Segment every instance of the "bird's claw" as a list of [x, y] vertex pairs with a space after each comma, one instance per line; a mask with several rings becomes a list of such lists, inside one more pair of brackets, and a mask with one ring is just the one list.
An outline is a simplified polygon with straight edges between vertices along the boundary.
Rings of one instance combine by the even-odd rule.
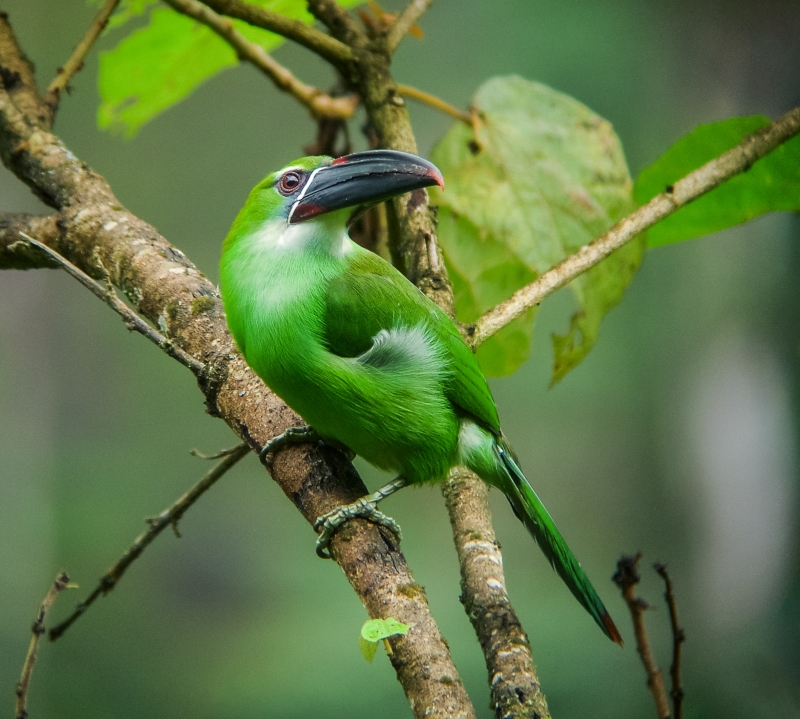
[[392, 518], [378, 510], [377, 502], [371, 501], [365, 496], [351, 504], [341, 506], [319, 517], [314, 524], [314, 530], [321, 530], [316, 543], [316, 552], [319, 557], [326, 559], [331, 558], [329, 547], [334, 532], [342, 525], [352, 519], [359, 517], [385, 527], [393, 533], [398, 543], [402, 540], [402, 532], [396, 521]]
[[291, 427], [267, 442], [261, 449], [259, 453], [260, 461], [267, 466], [267, 456], [274, 453], [279, 449], [287, 445], [319, 441], [320, 438], [316, 431], [310, 426], [301, 426], [297, 427]]

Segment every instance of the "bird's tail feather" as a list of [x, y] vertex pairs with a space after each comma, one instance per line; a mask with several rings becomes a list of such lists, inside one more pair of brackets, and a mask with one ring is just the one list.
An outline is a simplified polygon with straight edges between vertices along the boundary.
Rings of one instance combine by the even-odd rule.
[[607, 636], [619, 645], [623, 643], [619, 632], [600, 598], [541, 501], [522, 472], [513, 451], [502, 437], [493, 437], [493, 447], [498, 471], [495, 480], [508, 499], [517, 517], [522, 521], [558, 574], [578, 601], [589, 613]]

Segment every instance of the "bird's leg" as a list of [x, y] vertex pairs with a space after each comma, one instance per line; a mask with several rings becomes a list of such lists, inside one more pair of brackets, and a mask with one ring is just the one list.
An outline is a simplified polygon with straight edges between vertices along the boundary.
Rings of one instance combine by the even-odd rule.
[[402, 538], [399, 525], [390, 517], [377, 510], [377, 503], [410, 483], [403, 477], [399, 476], [376, 491], [359, 499], [352, 504], [340, 506], [318, 518], [314, 525], [314, 529], [321, 529], [316, 545], [316, 553], [322, 558], [330, 558], [329, 546], [333, 534], [337, 528], [351, 519], [360, 517], [385, 527], [393, 533], [399, 542]]
[[274, 453], [281, 448], [291, 444], [310, 443], [318, 441], [321, 439], [315, 430], [309, 426], [300, 426], [289, 428], [282, 433], [269, 440], [262, 448], [259, 454], [259, 457], [262, 463], [267, 464], [266, 458], [268, 454]]

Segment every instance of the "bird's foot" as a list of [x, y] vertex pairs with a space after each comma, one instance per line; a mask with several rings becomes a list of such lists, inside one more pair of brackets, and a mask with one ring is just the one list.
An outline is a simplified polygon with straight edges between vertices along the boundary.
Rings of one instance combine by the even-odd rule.
[[276, 452], [280, 449], [292, 444], [309, 443], [315, 442], [321, 439], [315, 430], [309, 426], [300, 426], [298, 427], [290, 427], [281, 434], [268, 441], [262, 448], [259, 454], [259, 457], [262, 463], [268, 466], [267, 457], [269, 454], [273, 454], [273, 460]]
[[332, 534], [342, 525], [352, 519], [360, 517], [385, 527], [393, 533], [398, 543], [402, 540], [401, 529], [395, 520], [378, 510], [377, 501], [372, 499], [373, 494], [362, 498], [351, 504], [340, 506], [318, 518], [314, 525], [315, 530], [321, 530], [316, 543], [316, 552], [319, 557], [327, 559], [332, 557], [329, 550]]

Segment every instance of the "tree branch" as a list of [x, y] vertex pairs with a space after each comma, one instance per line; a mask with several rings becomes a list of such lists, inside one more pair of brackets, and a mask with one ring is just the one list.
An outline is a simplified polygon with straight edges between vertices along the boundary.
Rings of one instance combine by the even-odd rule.
[[622, 556], [617, 565], [617, 571], [612, 578], [619, 588], [631, 614], [638, 651], [647, 675], [647, 685], [653, 696], [659, 719], [670, 719], [670, 711], [664, 686], [662, 674], [656, 663], [651, 651], [644, 624], [643, 614], [649, 605], [642, 599], [635, 596], [634, 588], [641, 578], [637, 569], [637, 564], [641, 558], [641, 554]]
[[434, 0], [413, 0], [407, 6], [386, 34], [386, 45], [389, 52], [393, 53], [410, 30], [417, 22], [423, 13], [433, 4]]
[[307, 0], [309, 11], [320, 21], [328, 27], [334, 37], [351, 48], [363, 46], [367, 38], [353, 18], [347, 12], [336, 0]]
[[120, 0], [107, 0], [105, 4], [97, 14], [85, 36], [63, 67], [59, 69], [56, 76], [49, 86], [43, 100], [50, 108], [53, 117], [58, 109], [61, 91], [68, 89], [69, 82], [76, 73], [82, 69], [85, 58], [99, 36], [105, 28], [111, 15], [118, 5]]
[[277, 13], [241, 0], [203, 0], [203, 3], [219, 14], [242, 20], [250, 24], [286, 37], [314, 52], [335, 65], [349, 62], [353, 56], [352, 50], [344, 43], [298, 20], [293, 20]]
[[15, 715], [16, 719], [27, 719], [28, 715], [26, 708], [28, 689], [37, 655], [40, 638], [45, 632], [44, 621], [49, 610], [62, 590], [71, 587], [69, 578], [65, 572], [60, 572], [41, 604], [35, 621], [32, 627], [32, 636], [23, 666], [20, 679], [16, 687], [16, 708]]
[[466, 329], [469, 344], [474, 348], [549, 295], [600, 262], [613, 252], [664, 218], [735, 176], [746, 171], [757, 161], [800, 132], [800, 107], [781, 116], [778, 120], [748, 136], [735, 147], [689, 174], [618, 223], [604, 234], [540, 276], [537, 280], [519, 290], [510, 298], [486, 313]]
[[292, 95], [316, 118], [323, 117], [346, 119], [353, 115], [359, 101], [356, 95], [352, 95], [334, 98], [318, 89], [301, 82], [286, 68], [276, 61], [257, 43], [251, 42], [235, 29], [232, 21], [219, 15], [198, 0], [163, 0], [178, 12], [194, 19], [207, 26], [230, 45], [236, 52], [239, 58], [249, 62], [271, 79], [277, 88]]
[[61, 239], [60, 216], [56, 214], [42, 217], [21, 213], [0, 214], [0, 270], [16, 269], [23, 270], [41, 268], [57, 268], [61, 266], [52, 258], [26, 242], [20, 242], [20, 235], [25, 234], [37, 238], [42, 242], [53, 247], [58, 247]]
[[461, 570], [461, 601], [477, 635], [490, 672], [489, 682], [492, 706], [497, 717], [516, 717], [530, 719], [549, 719], [550, 715], [546, 700], [534, 670], [530, 644], [508, 597], [504, 577], [502, 557], [488, 510], [488, 486], [465, 468], [457, 467], [452, 470], [442, 489], [446, 502]]
[[87, 599], [77, 605], [72, 614], [49, 631], [49, 641], [54, 641], [61, 637], [72, 624], [79, 619], [99, 597], [107, 595], [116, 585], [129, 567], [167, 526], [172, 526], [176, 536], [180, 537], [177, 528], [178, 523], [187, 510], [228, 471], [252, 450], [249, 445], [245, 442], [219, 454], [225, 458], [215, 466], [193, 487], [185, 493], [167, 509], [163, 511], [155, 518], [147, 519], [148, 529], [139, 535], [116, 563], [105, 573]]
[[680, 626], [677, 609], [677, 604], [671, 579], [668, 573], [666, 564], [656, 563], [654, 567], [657, 573], [661, 576], [665, 583], [665, 599], [667, 603], [670, 616], [670, 621], [673, 640], [673, 652], [670, 670], [671, 684], [671, 694], [673, 705], [672, 719], [682, 719], [682, 708], [684, 696], [681, 680], [681, 653], [682, 645], [685, 640], [685, 632]]
[[[35, 125], [18, 109], [5, 90], [0, 88], [0, 160], [61, 216], [63, 228], [59, 249], [61, 254], [88, 274], [106, 279], [99, 268], [108, 268], [107, 280], [123, 291], [140, 314], [158, 326], [167, 338], [209, 367], [200, 384], [210, 413], [221, 418], [255, 450], [301, 420], [278, 398], [268, 390], [237, 353], [227, 328], [217, 290], [180, 251], [170, 245], [155, 229], [124, 209], [105, 181], [74, 156], [59, 139]], [[378, 527], [364, 520], [354, 520], [333, 536], [331, 551], [372, 618], [392, 617], [412, 626], [407, 635], [390, 639], [393, 650], [390, 660], [417, 717], [474, 717], [474, 712], [445, 644], [430, 613], [424, 591], [415, 582], [402, 553]], [[304, 445], [282, 451], [273, 465], [272, 476], [310, 524], [334, 507], [353, 502], [368, 492], [352, 466], [336, 449]]]
[[52, 121], [52, 114], [49, 107], [45, 104], [39, 94], [33, 65], [19, 46], [9, 23], [7, 13], [0, 10], [0, 84], [8, 93], [12, 101], [21, 112], [32, 121], [49, 128]]
[[396, 84], [397, 91], [400, 95], [417, 100], [451, 116], [452, 117], [470, 126], [473, 126], [475, 119], [473, 115], [467, 112], [462, 111], [438, 97], [432, 94], [405, 84]]
[[[500, 717], [548, 717], [546, 701], [539, 686], [527, 639], [513, 610], [506, 591], [500, 552], [497, 546], [490, 553], [471, 543], [472, 529], [495, 542], [485, 484], [476, 476], [464, 470], [457, 473], [457, 481], [442, 484], [460, 563], [466, 608], [483, 648], [494, 706]], [[393, 261], [422, 291], [453, 318], [454, 304], [452, 289], [436, 238], [436, 218], [424, 190], [418, 190], [386, 203]], [[394, 84], [389, 67], [390, 59], [380, 37], [365, 46], [355, 47], [357, 72], [349, 78], [362, 98], [370, 123], [377, 132], [378, 146], [416, 153], [416, 144], [407, 109]], [[486, 592], [486, 567], [472, 559], [477, 555], [491, 556], [492, 592]]]
[[[147, 323], [118, 298], [111, 285], [103, 286], [46, 245], [21, 232], [20, 237], [28, 244], [36, 248], [91, 291], [96, 296], [122, 317], [125, 324], [129, 330], [138, 332], [152, 342], [166, 353], [189, 369], [200, 379], [206, 372], [205, 366], [190, 355], [175, 345]], [[10, 245], [9, 250], [13, 252], [16, 245]]]

